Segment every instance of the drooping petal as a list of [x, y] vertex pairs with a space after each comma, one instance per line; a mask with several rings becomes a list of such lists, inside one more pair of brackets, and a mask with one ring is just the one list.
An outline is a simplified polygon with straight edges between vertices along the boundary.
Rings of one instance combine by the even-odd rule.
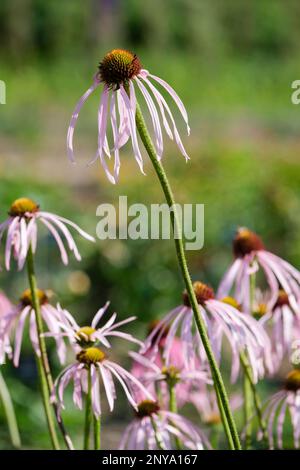
[[73, 137], [75, 128], [79, 114], [80, 111], [83, 105], [86, 101], [88, 98], [98, 86], [99, 82], [95, 76], [93, 83], [89, 89], [84, 93], [78, 102], [75, 108], [71, 118], [67, 134], [67, 148], [68, 156], [71, 162], [75, 163], [74, 153], [73, 148]]

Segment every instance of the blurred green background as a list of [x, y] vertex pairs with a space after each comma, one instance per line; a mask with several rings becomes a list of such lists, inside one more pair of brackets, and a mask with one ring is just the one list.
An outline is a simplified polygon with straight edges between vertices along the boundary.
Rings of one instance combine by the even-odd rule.
[[[300, 106], [291, 104], [291, 83], [299, 77], [300, 4], [296, 1], [264, 0], [259, 1], [217, 0], [154, 0], [147, 2], [136, 0], [51, 0], [0, 0], [0, 79], [5, 81], [7, 89], [6, 105], [0, 105], [0, 205], [1, 221], [5, 218], [11, 201], [21, 196], [32, 197], [46, 210], [69, 217], [94, 235], [97, 222], [96, 207], [103, 202], [117, 203], [119, 195], [128, 195], [128, 203], [160, 203], [162, 195], [149, 161], [145, 165], [147, 177], [140, 173], [128, 146], [121, 154], [122, 161], [120, 183], [115, 187], [107, 181], [99, 163], [87, 169], [85, 164], [95, 152], [97, 141], [97, 107], [100, 89], [87, 103], [81, 113], [75, 139], [77, 166], [71, 166], [67, 160], [65, 140], [69, 119], [78, 98], [89, 87], [98, 64], [106, 52], [114, 48], [129, 48], [138, 54], [144, 67], [168, 81], [183, 99], [190, 117], [191, 137], [185, 137], [182, 124], [183, 140], [191, 159], [187, 165], [173, 143], [166, 140], [164, 163], [179, 202], [205, 203], [205, 244], [202, 250], [187, 253], [193, 279], [202, 279], [216, 287], [231, 258], [231, 239], [237, 225], [245, 225], [261, 233], [268, 248], [300, 266], [300, 192], [299, 129]], [[121, 318], [133, 314], [139, 318], [130, 331], [143, 338], [150, 319], [159, 317], [180, 302], [182, 286], [176, 263], [172, 241], [99, 241], [94, 245], [78, 240], [84, 261], [80, 264], [72, 260], [67, 268], [62, 267], [55, 244], [45, 232], [41, 233], [37, 259], [40, 287], [54, 290], [56, 300], [69, 309], [83, 325], [108, 298]], [[24, 446], [30, 448], [48, 446], [37, 388], [34, 361], [29, 343], [24, 345], [21, 366], [16, 370], [6, 364], [2, 369], [16, 403]], [[131, 413], [120, 401], [113, 416], [104, 417], [104, 445], [113, 447], [117, 445], [124, 416], [130, 420]], [[0, 286], [15, 303], [27, 283], [24, 273], [0, 272]], [[66, 413], [66, 422], [71, 425], [77, 442], [80, 438], [82, 415], [71, 406]], [[7, 448], [10, 444], [3, 415], [0, 424], [0, 447]], [[116, 353], [123, 364], [128, 364], [126, 347], [116, 345]], [[55, 372], [59, 370], [53, 354]]]

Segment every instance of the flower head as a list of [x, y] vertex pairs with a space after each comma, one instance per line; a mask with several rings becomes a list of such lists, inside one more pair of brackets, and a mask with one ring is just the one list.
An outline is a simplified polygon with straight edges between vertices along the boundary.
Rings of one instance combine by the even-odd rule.
[[153, 358], [149, 359], [144, 355], [132, 352], [130, 354], [134, 361], [134, 365], [131, 371], [153, 394], [158, 386], [160, 390], [160, 397], [166, 408], [169, 401], [169, 393], [170, 387], [174, 387], [177, 400], [177, 405], [180, 407], [189, 401], [193, 390], [197, 390], [201, 387], [203, 383], [212, 383], [206, 369], [198, 363], [198, 367], [189, 370], [185, 368], [182, 361], [180, 368], [173, 365], [165, 366], [158, 366]]
[[[118, 180], [120, 165], [119, 151], [131, 138], [134, 155], [140, 169], [144, 174], [143, 161], [138, 140], [135, 118], [137, 104], [137, 90], [141, 93], [146, 103], [152, 121], [156, 153], [158, 158], [162, 158], [163, 150], [163, 139], [161, 121], [166, 132], [170, 139], [174, 139], [182, 154], [188, 159], [188, 156], [184, 148], [171, 111], [164, 97], [159, 90], [153, 83], [159, 84], [171, 97], [177, 106], [186, 124], [189, 133], [188, 119], [186, 110], [182, 102], [170, 85], [160, 78], [143, 69], [140, 61], [136, 54], [122, 49], [114, 49], [105, 55], [99, 66], [99, 71], [95, 75], [93, 83], [80, 99], [76, 106], [70, 121], [67, 138], [68, 157], [74, 163], [73, 144], [73, 136], [79, 113], [84, 103], [97, 87], [103, 86], [98, 113], [98, 148], [95, 157], [91, 160], [90, 165], [99, 159], [109, 180], [114, 184]], [[114, 155], [114, 168], [112, 174], [107, 165], [106, 158], [110, 159], [112, 151]], [[113, 142], [111, 147], [108, 142], [108, 126], [112, 128]]]
[[[104, 346], [107, 348], [111, 348], [110, 338], [117, 337], [137, 344], [141, 346], [141, 342], [130, 334], [118, 330], [118, 328], [136, 319], [136, 317], [130, 317], [119, 322], [115, 322], [117, 315], [115, 312], [102, 326], [98, 326], [109, 305], [109, 301], [103, 307], [99, 309], [92, 320], [91, 325], [79, 326], [71, 314], [66, 309], [62, 309], [58, 306], [60, 310], [60, 316], [59, 325], [61, 331], [55, 336], [67, 336], [75, 349], [77, 351], [83, 348], [87, 348], [99, 344]], [[52, 336], [51, 332], [45, 334], [45, 336]]]
[[275, 305], [278, 299], [279, 290], [283, 289], [288, 297], [290, 305], [294, 310], [299, 312], [300, 288], [300, 272], [287, 262], [265, 249], [263, 242], [259, 236], [247, 228], [239, 228], [233, 241], [233, 251], [235, 260], [224, 276], [219, 287], [217, 296], [220, 298], [229, 295], [233, 289], [234, 296], [242, 306], [244, 311], [250, 313], [250, 275], [256, 273], [260, 268], [263, 272], [271, 292], [270, 304]]
[[28, 198], [19, 198], [12, 203], [9, 212], [9, 218], [0, 225], [0, 241], [7, 230], [5, 249], [5, 266], [8, 271], [10, 268], [11, 254], [17, 262], [19, 271], [23, 268], [30, 245], [33, 251], [36, 252], [37, 240], [37, 221], [40, 221], [47, 229], [56, 241], [60, 251], [62, 260], [64, 264], [68, 264], [68, 255], [61, 236], [62, 234], [68, 245], [69, 250], [74, 253], [77, 260], [81, 258], [74, 240], [67, 226], [71, 226], [83, 237], [91, 241], [96, 241], [89, 235], [74, 223], [60, 216], [47, 212], [41, 211], [38, 204]]
[[100, 388], [103, 386], [109, 406], [111, 412], [113, 411], [116, 394], [114, 379], [118, 381], [124, 391], [129, 403], [137, 410], [137, 404], [134, 397], [133, 387], [140, 389], [147, 398], [152, 399], [152, 396], [140, 382], [131, 374], [115, 362], [109, 360], [107, 353], [97, 347], [93, 346], [82, 350], [76, 356], [77, 362], [67, 367], [56, 380], [55, 385], [58, 395], [60, 406], [64, 409], [64, 392], [71, 379], [74, 383], [73, 402], [78, 408], [82, 410], [82, 394], [88, 392], [88, 374], [90, 374], [91, 384], [91, 402], [94, 415], [98, 418], [101, 414]]
[[[193, 287], [199, 305], [199, 309], [205, 324], [217, 361], [221, 360], [223, 339], [226, 338], [231, 348], [232, 354], [232, 363], [231, 378], [234, 382], [238, 377], [240, 366], [240, 353], [246, 349], [255, 381], [264, 374], [266, 365], [271, 371], [272, 365], [269, 339], [263, 328], [250, 315], [241, 312], [225, 301], [215, 300], [213, 289], [201, 282], [196, 282]], [[198, 360], [201, 364], [206, 361], [206, 357], [199, 334], [195, 326], [194, 316], [186, 291], [183, 295], [183, 304], [171, 311], [166, 316], [153, 331], [146, 340], [141, 353], [152, 347], [153, 353], [157, 350], [160, 339], [167, 329], [163, 355], [166, 365], [170, 365], [170, 353], [173, 340], [179, 331], [182, 344], [182, 350], [185, 366], [189, 369], [194, 369]], [[157, 338], [153, 345], [153, 337]]]
[[144, 400], [138, 404], [138, 408], [135, 418], [126, 428], [120, 444], [119, 449], [124, 450], [153, 450], [161, 448], [165, 450], [171, 450], [176, 448], [175, 443], [176, 438], [180, 440], [185, 448], [201, 450], [205, 448], [211, 449], [211, 447], [206, 437], [202, 431], [187, 419], [177, 414], [161, 409], [156, 401]]
[[[37, 328], [34, 308], [33, 308], [31, 292], [28, 288], [23, 293], [17, 306], [13, 306], [10, 310], [6, 312], [2, 318], [0, 334], [0, 342], [8, 342], [9, 338], [14, 337], [13, 362], [16, 367], [19, 365], [20, 354], [26, 320], [29, 319], [29, 333], [30, 339], [36, 354], [40, 357], [40, 352]], [[49, 298], [46, 291], [38, 290], [38, 296], [41, 310], [41, 314], [44, 321], [52, 335], [56, 337], [57, 353], [61, 363], [65, 362], [66, 348], [63, 340], [58, 334], [60, 330], [59, 324], [60, 316], [60, 311], [49, 303]], [[1, 357], [1, 362], [4, 362], [5, 357]]]
[[[294, 369], [287, 375], [283, 389], [272, 396], [265, 404], [264, 409], [263, 418], [267, 423], [268, 435], [270, 448], [274, 448], [274, 432], [276, 435], [278, 448], [283, 448], [283, 427], [289, 411], [293, 432], [294, 447], [299, 448], [300, 442], [300, 369]], [[259, 438], [262, 438], [259, 433]]]

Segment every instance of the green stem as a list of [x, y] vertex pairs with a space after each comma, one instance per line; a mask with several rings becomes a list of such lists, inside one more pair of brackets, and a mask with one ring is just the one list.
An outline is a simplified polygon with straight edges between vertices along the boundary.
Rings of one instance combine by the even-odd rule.
[[88, 373], [88, 387], [86, 397], [85, 412], [85, 416], [84, 437], [84, 450], [89, 450], [90, 432], [92, 416], [91, 403], [91, 373], [89, 368]]
[[250, 278], [250, 311], [253, 316], [254, 313], [255, 298], [256, 282], [256, 277], [255, 273], [251, 273]]
[[[46, 416], [49, 429], [51, 436], [53, 446], [57, 451], [59, 448], [59, 444], [51, 411], [50, 402], [50, 397], [53, 393], [54, 389], [54, 385], [50, 369], [46, 346], [46, 345], [43, 335], [44, 331], [39, 298], [34, 266], [32, 247], [30, 245], [27, 256], [27, 270], [29, 283], [32, 299], [32, 303], [35, 313], [36, 325], [38, 336], [39, 348], [41, 353], [41, 357], [37, 357], [37, 363], [41, 384], [41, 388]], [[56, 400], [52, 400], [52, 405], [56, 420], [67, 448], [73, 451], [73, 446], [70, 438], [67, 433], [57, 405]]]
[[43, 336], [43, 327], [39, 297], [38, 299], [37, 285], [34, 268], [33, 255], [32, 249], [30, 245], [28, 252], [27, 259], [27, 267], [28, 277], [31, 293], [32, 303], [35, 313], [36, 326], [37, 330], [40, 353], [40, 356], [36, 356], [41, 386], [41, 390], [45, 412], [52, 445], [55, 450], [59, 450], [59, 444], [52, 413], [50, 402], [50, 394], [53, 388], [53, 383], [50, 371], [45, 342]]
[[157, 446], [159, 450], [166, 450], [166, 449], [163, 442], [162, 438], [157, 428], [155, 421], [152, 416], [150, 418], [152, 426], [154, 431], [155, 439]]
[[170, 212], [174, 235], [174, 239], [179, 266], [182, 274], [189, 299], [194, 315], [195, 321], [210, 365], [215, 387], [218, 391], [219, 395], [224, 411], [223, 421], [224, 427], [228, 426], [232, 439], [229, 443], [231, 449], [240, 450], [241, 446], [235, 422], [230, 409], [228, 397], [222, 377], [212, 350], [203, 319], [200, 313], [196, 297], [194, 292], [191, 278], [189, 273], [182, 240], [180, 236], [180, 226], [173, 193], [161, 162], [156, 158], [156, 152], [148, 131], [142, 114], [139, 106], [137, 103], [136, 116], [136, 125], [140, 136], [150, 158], [160, 183], [169, 207], [173, 209]]
[[6, 417], [8, 427], [10, 435], [11, 440], [14, 447], [19, 448], [21, 447], [21, 442], [15, 413], [14, 408], [10, 394], [4, 379], [0, 371], [0, 395]]
[[36, 354], [36, 361], [38, 372], [40, 383], [40, 389], [41, 391], [43, 404], [45, 412], [46, 419], [52, 445], [55, 450], [59, 450], [59, 444], [54, 423], [52, 412], [50, 404], [50, 398], [47, 383], [46, 377], [41, 358]]
[[[258, 421], [258, 424], [262, 433], [264, 441], [268, 447], [268, 440], [267, 429], [266, 424], [263, 418], [262, 407], [261, 403], [255, 384], [253, 380], [252, 372], [251, 368], [249, 364], [248, 358], [246, 353], [240, 353], [241, 362], [244, 370], [244, 373], [245, 411], [246, 437], [246, 445], [251, 443], [251, 438], [252, 430], [251, 421], [253, 414], [253, 409], [251, 401], [251, 393]], [[250, 295], [250, 311], [252, 315], [254, 315], [256, 280], [256, 276], [254, 272], [250, 276]], [[248, 410], [246, 413], [246, 406], [248, 406]], [[246, 399], [247, 397], [248, 404], [246, 404]]]
[[[245, 376], [247, 376], [249, 384], [253, 398], [254, 404], [259, 426], [262, 433], [263, 439], [268, 448], [268, 441], [267, 428], [266, 423], [263, 417], [262, 404], [256, 388], [255, 384], [253, 380], [251, 368], [245, 354], [241, 353], [240, 355], [241, 361], [244, 371]], [[251, 414], [250, 421], [252, 417]], [[246, 425], [247, 427], [247, 422]]]
[[[175, 384], [171, 383], [168, 384], [169, 396], [169, 408], [172, 413], [176, 413], [178, 412], [176, 396], [175, 388]], [[176, 435], [175, 437], [175, 441], [176, 449], [181, 451], [182, 447], [180, 440]]]
[[230, 449], [234, 449], [234, 444], [228, 423], [226, 419], [222, 402], [219, 394], [218, 389], [216, 389], [216, 393], [217, 401], [220, 413], [222, 424], [223, 422], [225, 432], [229, 445]]
[[101, 448], [101, 417], [98, 418], [94, 417], [94, 446], [95, 450], [100, 450]]
[[250, 449], [251, 445], [252, 437], [252, 424], [251, 420], [253, 415], [252, 400], [252, 394], [251, 385], [248, 378], [247, 374], [244, 374], [243, 383], [244, 405], [244, 411], [245, 433], [245, 446], [246, 450]]

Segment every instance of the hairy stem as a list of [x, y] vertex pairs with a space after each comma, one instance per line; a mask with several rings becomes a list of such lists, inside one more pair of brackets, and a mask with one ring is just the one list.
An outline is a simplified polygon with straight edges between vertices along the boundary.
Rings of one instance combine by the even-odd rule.
[[151, 139], [142, 114], [139, 106], [137, 103], [136, 116], [136, 124], [139, 134], [152, 163], [164, 193], [168, 205], [171, 209], [170, 214], [173, 228], [175, 244], [178, 262], [185, 285], [193, 312], [197, 328], [207, 355], [214, 381], [214, 387], [218, 390], [220, 401], [223, 407], [223, 422], [225, 431], [229, 428], [231, 437], [228, 441], [231, 449], [237, 450], [241, 449], [241, 446], [235, 422], [229, 406], [229, 402], [223, 379], [212, 350], [203, 319], [200, 313], [196, 297], [194, 292], [191, 278], [189, 273], [182, 240], [180, 236], [177, 235], [181, 233], [174, 197], [170, 185], [163, 167], [161, 163], [157, 158], [155, 149]]
[[[41, 384], [42, 396], [48, 424], [51, 428], [51, 440], [55, 449], [60, 449], [51, 411], [50, 402], [50, 398], [53, 394], [54, 389], [54, 385], [50, 369], [46, 346], [46, 345], [43, 335], [44, 332], [40, 304], [38, 296], [36, 276], [35, 277], [34, 261], [32, 248], [30, 245], [27, 256], [27, 270], [29, 283], [32, 299], [32, 303], [35, 314], [37, 332], [40, 352], [40, 357], [37, 357], [37, 363]], [[57, 405], [56, 400], [52, 400], [52, 404], [56, 420], [67, 448], [72, 451], [73, 449], [72, 441], [67, 433]]]
[[233, 442], [231, 433], [229, 428], [228, 423], [224, 414], [224, 410], [222, 402], [220, 399], [220, 395], [219, 394], [218, 389], [216, 389], [216, 393], [217, 401], [220, 413], [221, 419], [222, 422], [225, 430], [225, 434], [226, 434], [230, 449], [233, 449], [234, 447], [234, 442]]
[[[43, 325], [39, 300], [37, 290], [37, 284], [35, 275], [32, 249], [30, 245], [27, 257], [27, 267], [28, 277], [31, 293], [33, 308], [35, 312], [35, 316], [38, 339], [39, 345], [40, 355], [36, 355], [36, 359], [40, 380], [41, 390], [44, 408], [50, 436], [53, 448], [58, 451], [60, 448], [52, 413], [50, 402], [50, 396], [53, 386], [53, 385], [44, 338], [42, 337], [43, 331]], [[51, 387], [48, 387], [51, 379]]]

